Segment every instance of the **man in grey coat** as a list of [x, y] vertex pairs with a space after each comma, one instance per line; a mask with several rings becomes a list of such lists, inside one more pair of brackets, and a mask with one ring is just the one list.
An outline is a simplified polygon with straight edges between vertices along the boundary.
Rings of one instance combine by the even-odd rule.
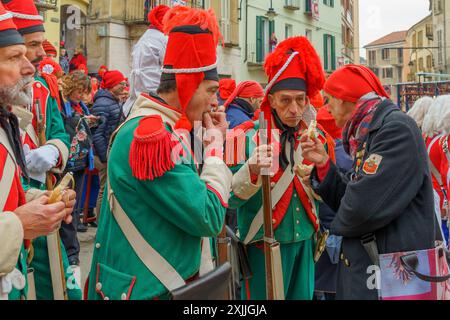
[[434, 212], [433, 190], [425, 145], [420, 132], [415, 122], [396, 107], [389, 99], [380, 82], [370, 69], [360, 66], [350, 65], [342, 68], [330, 76], [324, 88], [331, 112], [339, 127], [344, 127], [344, 147], [354, 160], [353, 169], [347, 174], [342, 174], [329, 159], [321, 143], [316, 139], [310, 139], [306, 134], [302, 138], [303, 157], [316, 164], [310, 179], [313, 188], [336, 213], [329, 232], [343, 237], [338, 274], [337, 299], [378, 299], [378, 292], [374, 282], [376, 255], [370, 255], [363, 244], [362, 238], [375, 240], [365, 242], [374, 245], [379, 254], [429, 249], [434, 248], [434, 242], [437, 238], [437, 222]]

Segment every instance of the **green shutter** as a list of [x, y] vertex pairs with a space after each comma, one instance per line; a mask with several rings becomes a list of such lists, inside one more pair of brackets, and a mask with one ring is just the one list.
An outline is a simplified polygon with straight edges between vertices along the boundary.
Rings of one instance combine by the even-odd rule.
[[330, 6], [333, 7], [334, 7], [334, 0], [330, 0]]
[[333, 71], [336, 70], [336, 59], [335, 36], [331, 36], [331, 57], [332, 61], [331, 62], [331, 67]]
[[263, 22], [262, 24], [263, 17], [257, 15], [256, 20], [256, 62], [262, 62], [264, 54], [263, 53], [263, 29], [262, 31]]
[[311, 0], [305, 0], [306, 4], [305, 2], [305, 12], [310, 13], [311, 11]]
[[328, 35], [326, 34], [324, 34], [324, 65], [324, 69], [327, 70], [328, 70], [328, 43], [327, 39]]

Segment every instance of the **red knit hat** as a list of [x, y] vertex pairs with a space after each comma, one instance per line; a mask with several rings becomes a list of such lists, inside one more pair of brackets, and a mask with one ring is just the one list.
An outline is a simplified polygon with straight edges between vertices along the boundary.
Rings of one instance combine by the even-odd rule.
[[101, 84], [101, 88], [106, 89], [111, 89], [122, 82], [125, 82], [125, 77], [121, 72], [116, 70], [111, 70], [113, 71], [108, 71], [104, 73], [103, 79]]
[[4, 47], [21, 44], [24, 44], [24, 40], [17, 30], [16, 26], [13, 22], [13, 18], [12, 14], [7, 12], [4, 7], [2, 3], [0, 3], [0, 47]]
[[152, 26], [159, 30], [159, 31], [163, 32], [163, 20], [165, 15], [170, 9], [171, 8], [165, 5], [159, 5], [154, 8], [149, 12], [148, 16], [148, 20]]
[[219, 40], [222, 38], [214, 11], [212, 9], [208, 10], [195, 9], [182, 6], [176, 6], [168, 11], [164, 18], [164, 31], [168, 36], [168, 42], [162, 71], [161, 82], [176, 80], [179, 99], [183, 114], [180, 120], [174, 128], [192, 129], [192, 125], [184, 113], [195, 92], [203, 80], [212, 80], [219, 81], [217, 70], [217, 61], [216, 50]]
[[314, 108], [319, 109], [324, 106], [324, 101], [322, 96], [320, 92], [312, 98], [310, 99], [310, 103]]
[[43, 43], [43, 47], [46, 54], [51, 54], [56, 56], [57, 55], [57, 51], [55, 47], [47, 40], [44, 40]]
[[103, 77], [106, 72], [109, 71], [107, 67], [104, 65], [100, 66], [100, 67], [98, 71], [98, 75], [101, 77]]
[[374, 73], [367, 67], [359, 65], [346, 65], [333, 73], [326, 82], [324, 87], [324, 91], [336, 98], [346, 101], [355, 103], [362, 97], [368, 93], [373, 92], [383, 97], [389, 98], [389, 96], [384, 89], [380, 81]]
[[40, 62], [39, 67], [39, 71], [42, 73], [55, 75], [58, 78], [64, 75], [64, 71], [63, 71], [61, 66], [55, 61], [51, 58], [47, 57]]
[[254, 81], [245, 81], [240, 83], [236, 89], [232, 93], [224, 104], [225, 107], [228, 107], [233, 101], [236, 97], [247, 98], [260, 98], [264, 97], [264, 91], [262, 87], [258, 82]]
[[18, 30], [22, 35], [29, 34], [37, 32], [45, 32], [43, 21], [44, 21], [43, 17], [39, 15], [39, 13], [33, 0], [2, 0], [5, 7], [13, 16], [13, 20], [16, 25]]
[[317, 95], [322, 88], [325, 81], [324, 72], [319, 56], [309, 41], [306, 37], [293, 37], [285, 40], [279, 44], [276, 48], [266, 59], [264, 67], [267, 75], [269, 79], [269, 83], [266, 88], [266, 96], [260, 108], [264, 112], [270, 128], [271, 120], [271, 107], [268, 100], [268, 95], [283, 90], [298, 90], [305, 91], [310, 99]]
[[236, 82], [234, 79], [230, 79], [228, 78], [226, 79], [221, 79], [219, 82], [219, 94], [221, 99], [226, 101], [236, 88]]
[[336, 122], [329, 110], [328, 105], [326, 105], [319, 109], [317, 114], [317, 118], [316, 119], [318, 124], [322, 126], [325, 131], [333, 137], [333, 139], [341, 139], [342, 137], [342, 128], [337, 127]]
[[88, 74], [88, 69], [86, 65], [84, 64], [80, 64], [76, 70], [78, 70], [83, 71], [87, 76]]

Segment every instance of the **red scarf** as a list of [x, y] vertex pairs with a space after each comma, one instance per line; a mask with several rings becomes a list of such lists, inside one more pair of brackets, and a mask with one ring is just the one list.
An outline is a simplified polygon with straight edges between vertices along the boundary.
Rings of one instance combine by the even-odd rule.
[[71, 102], [71, 105], [74, 111], [80, 115], [84, 115], [83, 109], [82, 108], [80, 104], [80, 103]]
[[357, 104], [356, 110], [351, 119], [347, 123], [344, 130], [343, 137], [343, 142], [345, 150], [352, 158], [355, 158], [356, 152], [361, 149], [366, 139], [369, 132], [371, 123], [373, 119], [375, 112], [382, 101], [379, 96], [368, 100], [360, 100]]

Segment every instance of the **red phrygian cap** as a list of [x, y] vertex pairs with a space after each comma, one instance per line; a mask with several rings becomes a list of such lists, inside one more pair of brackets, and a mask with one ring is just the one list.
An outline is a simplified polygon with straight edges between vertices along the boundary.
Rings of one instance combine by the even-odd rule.
[[278, 45], [272, 53], [267, 56], [264, 66], [265, 71], [269, 79], [269, 83], [266, 89], [266, 94], [260, 110], [264, 112], [269, 125], [271, 124], [271, 108], [268, 99], [268, 94], [281, 90], [301, 90], [306, 92], [308, 97], [311, 99], [317, 95], [323, 87], [325, 81], [324, 72], [320, 59], [316, 51], [306, 37], [293, 37], [285, 40]]
[[17, 28], [13, 21], [13, 17], [11, 13], [7, 12], [5, 8], [1, 2], [0, 4], [0, 47], [5, 47], [13, 45], [24, 44], [22, 36], [17, 32]]
[[218, 43], [222, 38], [214, 11], [212, 9], [206, 10], [197, 9], [180, 6], [176, 6], [167, 12], [163, 21], [164, 27], [164, 31], [168, 36], [168, 40], [161, 82], [174, 76], [177, 84], [179, 100], [182, 108], [183, 117], [175, 127], [191, 130], [192, 126], [185, 116], [185, 111], [195, 92], [203, 80], [218, 80], [217, 67], [217, 59], [216, 50]]
[[371, 92], [375, 92], [378, 96], [389, 98], [389, 96], [383, 87], [377, 76], [367, 67], [359, 65], [346, 65], [336, 71], [329, 77], [324, 86], [324, 91], [333, 96], [344, 101], [355, 103], [362, 97]]
[[5, 7], [13, 16], [13, 20], [18, 30], [22, 35], [27, 34], [38, 32], [45, 32], [43, 22], [44, 20], [42, 16], [40, 16], [35, 4], [34, 0], [2, 0]]

